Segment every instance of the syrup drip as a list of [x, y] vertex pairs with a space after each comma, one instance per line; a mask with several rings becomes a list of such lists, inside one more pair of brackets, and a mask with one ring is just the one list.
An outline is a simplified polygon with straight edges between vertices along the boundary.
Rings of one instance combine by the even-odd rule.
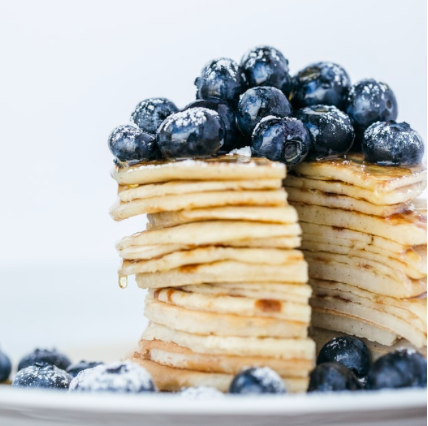
[[126, 289], [128, 284], [128, 278], [127, 276], [119, 275], [118, 283], [120, 288], [122, 289]]

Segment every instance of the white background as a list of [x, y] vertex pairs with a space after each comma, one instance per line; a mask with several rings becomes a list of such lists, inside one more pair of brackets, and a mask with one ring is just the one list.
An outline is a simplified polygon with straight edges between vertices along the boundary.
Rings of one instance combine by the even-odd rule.
[[115, 126], [126, 122], [138, 101], [153, 96], [166, 96], [181, 107], [194, 99], [195, 89], [193, 82], [203, 65], [212, 58], [223, 56], [239, 60], [247, 49], [259, 44], [270, 44], [280, 49], [289, 60], [292, 74], [311, 62], [325, 60], [337, 62], [346, 68], [353, 82], [370, 76], [392, 86], [398, 100], [400, 121], [407, 121], [426, 139], [426, 0], [297, 0], [131, 1], [50, 1], [0, 1], [0, 142], [1, 146], [0, 275], [0, 346], [16, 358], [37, 345], [55, 345], [66, 350], [77, 343], [84, 345], [105, 342], [116, 346], [114, 351], [104, 354], [107, 359], [122, 353], [136, 342], [145, 324], [142, 314], [144, 293], [132, 282], [127, 291], [118, 290], [116, 272], [119, 260], [113, 245], [120, 237], [143, 229], [142, 217], [116, 224], [108, 217], [108, 209], [115, 199], [116, 185], [109, 176], [113, 158], [107, 148], [107, 137]]

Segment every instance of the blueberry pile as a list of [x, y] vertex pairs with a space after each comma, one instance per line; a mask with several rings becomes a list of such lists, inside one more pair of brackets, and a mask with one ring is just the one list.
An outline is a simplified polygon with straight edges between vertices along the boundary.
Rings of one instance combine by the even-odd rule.
[[248, 51], [238, 63], [228, 58], [220, 58], [209, 61], [195, 80], [196, 98], [181, 110], [167, 98], [152, 98], [141, 101], [131, 115], [131, 123], [119, 126], [113, 130], [108, 140], [109, 147], [118, 166], [158, 160], [174, 160], [194, 158], [207, 158], [227, 153], [241, 147], [250, 146], [253, 155], [284, 163], [289, 171], [302, 161], [311, 161], [342, 156], [349, 152], [363, 152], [366, 161], [381, 165], [414, 166], [421, 162], [424, 152], [424, 144], [419, 134], [406, 123], [395, 123], [398, 112], [396, 97], [388, 84], [371, 79], [364, 79], [352, 85], [347, 71], [340, 65], [330, 62], [313, 63], [291, 76], [289, 70], [289, 62], [279, 50], [270, 46], [258, 46]]

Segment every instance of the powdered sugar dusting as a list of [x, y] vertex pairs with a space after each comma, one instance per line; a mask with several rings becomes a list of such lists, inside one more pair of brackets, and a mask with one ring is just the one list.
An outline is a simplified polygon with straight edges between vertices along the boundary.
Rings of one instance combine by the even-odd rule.
[[144, 368], [130, 361], [117, 362], [107, 365], [100, 365], [93, 368], [81, 371], [72, 381], [70, 385], [70, 391], [97, 392], [113, 391], [114, 392], [126, 392], [137, 393], [147, 391], [154, 391], [155, 389], [151, 376]]
[[36, 363], [36, 364], [22, 369], [16, 374], [13, 385], [19, 387], [40, 387], [41, 382], [47, 383], [54, 388], [61, 388], [65, 389], [69, 387], [71, 377], [69, 374], [55, 366], [44, 363]]
[[190, 399], [199, 400], [203, 399], [220, 398], [224, 397], [224, 394], [218, 390], [214, 388], [201, 386], [202, 387], [197, 387], [187, 388], [183, 389], [179, 396]]
[[241, 62], [245, 67], [246, 69], [254, 67], [256, 61], [266, 61], [266, 57], [265, 52], [268, 51], [271, 58], [278, 62], [286, 60], [280, 53], [279, 53], [277, 49], [269, 46], [258, 46], [258, 47], [251, 49], [247, 52], [244, 55]]
[[199, 107], [195, 107], [187, 110], [170, 115], [162, 124], [160, 130], [168, 131], [173, 124], [181, 127], [194, 126], [198, 126], [205, 123], [207, 120], [207, 115], [212, 116], [218, 116], [217, 112], [206, 108]]
[[415, 349], [406, 347], [402, 347], [397, 349], [397, 352], [406, 353], [408, 355], [412, 355], [418, 352]]
[[387, 95], [389, 89], [387, 85], [381, 82], [377, 82], [372, 79], [364, 79], [353, 85], [350, 89], [348, 95], [348, 99], [353, 99], [358, 95], [359, 87], [364, 86], [360, 94], [361, 97], [359, 101], [362, 105], [366, 104], [372, 108], [380, 108], [383, 101]]
[[256, 368], [252, 371], [252, 375], [259, 380], [263, 387], [267, 387], [270, 386], [274, 387], [277, 392], [285, 392], [285, 387], [281, 378], [275, 371], [268, 367], [259, 367], [261, 368]]
[[239, 69], [237, 63], [231, 59], [227, 58], [219, 58], [219, 59], [211, 61], [204, 67], [205, 72], [204, 73], [205, 78], [213, 78], [216, 74], [225, 72], [232, 78], [236, 78]]
[[225, 155], [238, 155], [247, 157], [251, 157], [252, 153], [251, 154], [251, 149], [249, 146], [247, 146], [237, 149], [234, 149]]

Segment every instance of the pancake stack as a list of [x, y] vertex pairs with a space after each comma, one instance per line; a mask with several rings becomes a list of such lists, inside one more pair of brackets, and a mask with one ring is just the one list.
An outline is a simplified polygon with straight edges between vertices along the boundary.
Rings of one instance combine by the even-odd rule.
[[382, 345], [391, 346], [404, 339], [417, 348], [426, 347], [427, 319], [426, 302], [427, 280], [426, 246], [427, 242], [426, 223], [426, 200], [415, 200], [426, 187], [426, 170], [422, 168], [407, 169], [400, 167], [368, 165], [363, 163], [361, 157], [354, 155], [344, 159], [326, 160], [300, 164], [285, 182], [290, 202], [297, 210], [303, 233], [302, 248], [309, 265], [310, 284], [314, 292], [311, 302], [313, 309], [312, 322], [314, 326], [362, 337]]
[[230, 155], [207, 160], [194, 160], [144, 164], [114, 169], [113, 176], [119, 185], [119, 199], [110, 212], [116, 221], [147, 213], [147, 230], [122, 239], [117, 246], [123, 261], [119, 274], [122, 284], [128, 275], [135, 275], [139, 287], [148, 290], [144, 315], [150, 320], [132, 359], [149, 370], [160, 390], [175, 391], [184, 387], [211, 386], [227, 392], [234, 375], [246, 366], [269, 366], [282, 377], [289, 392], [301, 392], [307, 389], [308, 375], [314, 364], [315, 344], [307, 335], [311, 312], [309, 304], [311, 289], [307, 284], [307, 265], [301, 251], [295, 250], [300, 244], [300, 230], [295, 209], [289, 205], [282, 184], [285, 174], [285, 165], [239, 155]]

